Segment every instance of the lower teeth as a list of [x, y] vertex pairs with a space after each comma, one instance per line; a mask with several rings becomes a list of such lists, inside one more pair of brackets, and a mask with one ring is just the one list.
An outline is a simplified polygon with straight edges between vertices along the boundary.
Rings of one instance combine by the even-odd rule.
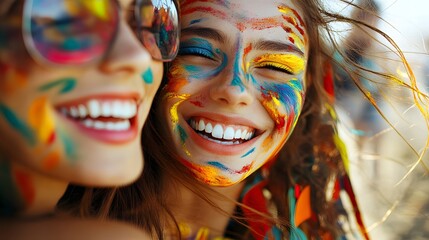
[[240, 141], [222, 141], [208, 137], [209, 136], [199, 133], [198, 134], [204, 138], [213, 142], [215, 142], [219, 144], [228, 145], [235, 145], [240, 144]]

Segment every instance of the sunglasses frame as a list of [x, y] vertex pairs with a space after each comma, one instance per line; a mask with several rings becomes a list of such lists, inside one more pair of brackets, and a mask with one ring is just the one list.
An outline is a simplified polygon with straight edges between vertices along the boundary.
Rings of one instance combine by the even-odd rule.
[[[115, 30], [110, 41], [107, 45], [106, 50], [101, 54], [83, 63], [58, 63], [51, 61], [45, 57], [40, 52], [36, 47], [32, 36], [31, 29], [31, 12], [34, 0], [24, 0], [24, 5], [22, 21], [22, 34], [25, 46], [27, 50], [34, 60], [44, 65], [67, 67], [68, 66], [74, 66], [89, 65], [103, 61], [109, 54], [119, 34], [120, 22], [124, 20], [122, 14], [121, 8], [118, 0], [107, 0], [115, 3], [116, 5], [115, 9], [118, 15], [118, 22], [116, 23]], [[180, 34], [180, 18], [179, 9], [176, 1], [170, 0], [175, 7], [177, 16], [177, 44], [175, 45], [176, 51], [170, 56], [158, 58], [153, 56], [147, 49], [144, 45], [144, 40], [136, 30], [140, 30], [144, 28], [139, 24], [136, 29], [132, 28], [132, 31], [136, 33], [135, 37], [138, 39], [144, 49], [148, 51], [148, 54], [150, 54], [153, 60], [164, 62], [170, 62], [176, 57], [178, 53]], [[135, 19], [142, 19], [137, 8], [138, 7], [136, 4], [133, 10], [133, 14]], [[133, 0], [140, 3], [145, 0]], [[157, 49], [159, 45], [155, 44]], [[61, 0], [64, 1], [69, 1], [67, 0]], [[151, 1], [153, 0], [146, 0]]]

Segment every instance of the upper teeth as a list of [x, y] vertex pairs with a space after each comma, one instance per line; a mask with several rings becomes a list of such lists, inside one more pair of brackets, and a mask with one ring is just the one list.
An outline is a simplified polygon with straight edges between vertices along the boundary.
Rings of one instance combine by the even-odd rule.
[[137, 111], [137, 105], [135, 101], [127, 100], [123, 100], [101, 101], [93, 99], [89, 101], [85, 104], [81, 104], [73, 106], [68, 107], [64, 107], [60, 110], [65, 114], [75, 118], [84, 118], [88, 117], [92, 118], [105, 117], [112, 117], [124, 119], [128, 119], [132, 118], [136, 115]]
[[227, 126], [224, 126], [224, 127], [220, 124], [213, 124], [209, 122], [205, 122], [201, 118], [198, 122], [198, 120], [193, 120], [193, 118], [190, 122], [191, 127], [196, 130], [199, 131], [203, 131], [207, 133], [212, 135], [212, 137], [220, 139], [228, 140], [239, 139], [248, 140], [252, 138], [254, 133], [254, 130], [248, 129], [241, 129], [243, 128], [235, 129], [233, 129], [238, 127]]

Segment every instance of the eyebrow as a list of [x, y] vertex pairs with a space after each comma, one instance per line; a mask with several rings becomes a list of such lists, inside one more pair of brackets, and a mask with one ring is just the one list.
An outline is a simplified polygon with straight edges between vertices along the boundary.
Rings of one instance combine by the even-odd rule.
[[227, 38], [225, 34], [216, 30], [212, 28], [202, 27], [189, 27], [181, 30], [181, 34], [182, 36], [191, 35], [195, 35], [200, 37], [207, 38], [217, 41], [224, 44]]
[[296, 53], [302, 56], [304, 56], [304, 53], [296, 46], [292, 44], [285, 43], [274, 41], [265, 40], [263, 41], [259, 41], [254, 45], [254, 49], [269, 51], [288, 51]]

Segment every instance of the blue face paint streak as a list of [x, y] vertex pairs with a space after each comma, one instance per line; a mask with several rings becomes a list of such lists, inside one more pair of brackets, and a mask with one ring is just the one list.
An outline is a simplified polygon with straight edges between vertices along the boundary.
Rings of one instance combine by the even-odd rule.
[[240, 157], [242, 158], [246, 157], [253, 153], [254, 152], [256, 148], [252, 148], [251, 150], [242, 156]]
[[[239, 87], [241, 92], [242, 92], [245, 90], [245, 86], [240, 76], [244, 76], [243, 71], [241, 67], [240, 60], [242, 55], [238, 54], [237, 54], [235, 60], [233, 70], [234, 68], [233, 78], [231, 84], [233, 86], [237, 86]], [[242, 50], [240, 46], [238, 46], [240, 41], [237, 41], [237, 53], [238, 53], [242, 52]]]
[[188, 64], [184, 64], [184, 68], [189, 72], [189, 77], [195, 79], [201, 80], [202, 79], [209, 79], [217, 75], [227, 66], [228, 62], [228, 58], [225, 53], [218, 49], [214, 49], [211, 43], [204, 39], [197, 38], [193, 38], [180, 44], [179, 55], [193, 55], [198, 56], [205, 57], [214, 61], [214, 59], [220, 59], [220, 65], [213, 69], [206, 69], [206, 67], [199, 66]]
[[189, 25], [191, 25], [202, 22], [204, 19], [197, 19], [190, 21]]
[[179, 124], [176, 129], [176, 130], [179, 134], [180, 138], [182, 144], [185, 143], [186, 139], [187, 141], [188, 136], [185, 130], [180, 125]]
[[148, 69], [142, 74], [142, 78], [146, 84], [152, 84], [153, 82], [153, 73], [150, 67], [149, 69]]
[[33, 131], [32, 130], [28, 125], [17, 116], [15, 114], [12, 110], [5, 106], [1, 104], [0, 105], [0, 115], [2, 115], [10, 126], [21, 134], [30, 145], [33, 146], [36, 144], [36, 138]]
[[301, 107], [302, 101], [302, 96], [303, 88], [302, 81], [297, 79], [293, 79], [285, 83], [264, 82], [261, 86], [263, 88], [262, 93], [267, 95], [270, 92], [278, 94], [279, 101], [283, 103], [283, 105], [289, 109], [293, 106], [294, 113], [298, 113]]
[[39, 91], [43, 92], [48, 91], [54, 88], [58, 88], [57, 87], [60, 89], [59, 93], [62, 94], [64, 94], [70, 92], [75, 88], [77, 80], [73, 78], [64, 78], [41, 86], [40, 88], [39, 86]]
[[63, 144], [65, 153], [68, 158], [72, 160], [75, 160], [76, 158], [76, 154], [75, 156], [76, 150], [75, 146], [72, 140], [68, 137], [66, 133], [65, 134], [62, 130], [58, 130], [59, 136]]
[[16, 187], [16, 185], [13, 176], [12, 177], [10, 162], [6, 160], [0, 158], [0, 216], [5, 216], [9, 217], [15, 214], [24, 207], [24, 202], [22, 198], [20, 193]]
[[222, 164], [218, 162], [212, 161], [208, 162], [207, 163], [207, 164], [217, 168], [223, 171], [226, 171], [231, 172], [231, 170]]

